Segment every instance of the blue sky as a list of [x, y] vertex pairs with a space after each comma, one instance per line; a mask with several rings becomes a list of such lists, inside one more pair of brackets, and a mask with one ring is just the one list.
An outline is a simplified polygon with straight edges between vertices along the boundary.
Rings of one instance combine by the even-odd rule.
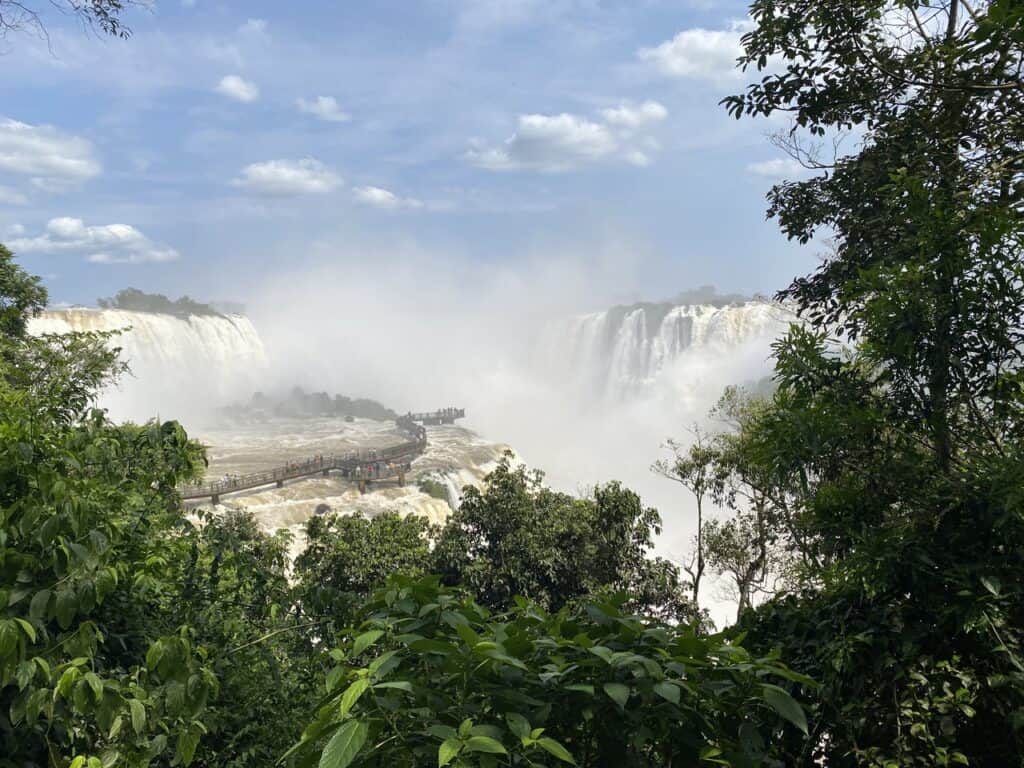
[[814, 265], [814, 252], [788, 243], [764, 217], [764, 194], [775, 180], [794, 171], [765, 136], [783, 123], [730, 119], [716, 102], [744, 84], [731, 67], [746, 13], [745, 3], [687, 0], [386, 0], [372, 3], [159, 1], [152, 12], [132, 12], [127, 19], [135, 34], [127, 41], [98, 38], [52, 12], [46, 17], [50, 45], [27, 34], [9, 36], [3, 46], [4, 86], [0, 109], [0, 236], [33, 271], [45, 275], [54, 301], [89, 303], [126, 285], [207, 299], [243, 299], [259, 280], [326, 261], [372, 263], [399, 247], [432, 254], [439, 271], [514, 264], [526, 254], [599, 251], [610, 243], [636, 257], [634, 273], [619, 286], [619, 300], [658, 299], [707, 282], [729, 291], [771, 292]]

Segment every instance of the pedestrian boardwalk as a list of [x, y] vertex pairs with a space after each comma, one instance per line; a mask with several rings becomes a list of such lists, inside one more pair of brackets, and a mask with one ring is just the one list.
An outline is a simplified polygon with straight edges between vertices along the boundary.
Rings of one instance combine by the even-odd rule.
[[402, 485], [413, 460], [425, 451], [427, 444], [427, 430], [420, 422], [427, 424], [454, 423], [454, 419], [465, 417], [464, 409], [449, 408], [429, 413], [415, 414], [410, 413], [396, 419], [396, 426], [410, 439], [397, 445], [379, 449], [362, 449], [339, 455], [321, 455], [307, 458], [265, 471], [238, 476], [228, 477], [212, 482], [179, 486], [178, 490], [183, 500], [211, 499], [212, 503], [219, 503], [221, 496], [273, 485], [281, 488], [286, 481], [327, 474], [334, 471], [358, 484], [361, 491], [365, 491], [368, 485], [376, 481], [397, 479]]

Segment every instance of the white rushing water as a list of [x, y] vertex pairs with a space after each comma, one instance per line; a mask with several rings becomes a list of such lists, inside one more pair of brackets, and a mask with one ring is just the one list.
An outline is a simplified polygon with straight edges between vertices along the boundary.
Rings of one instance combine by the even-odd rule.
[[337, 477], [311, 479], [222, 500], [251, 509], [266, 528], [286, 527], [297, 531], [321, 503], [337, 511], [375, 514], [387, 508], [440, 520], [450, 506], [419, 490], [419, 481], [432, 478], [454, 497], [464, 485], [478, 483], [510, 443], [530, 466], [546, 470], [552, 486], [570, 492], [617, 478], [661, 512], [665, 526], [657, 551], [680, 559], [689, 548], [694, 516], [692, 499], [680, 487], [649, 472], [667, 438], [686, 439], [688, 426], [702, 421], [727, 385], [754, 383], [771, 372], [770, 343], [795, 319], [784, 306], [762, 300], [721, 306], [702, 304], [642, 304], [556, 320], [537, 333], [503, 324], [501, 333], [491, 330], [492, 317], [447, 319], [435, 309], [427, 321], [416, 304], [399, 322], [383, 323], [369, 339], [355, 320], [325, 325], [313, 345], [301, 329], [317, 323], [318, 315], [304, 304], [289, 305], [287, 314], [258, 315], [267, 326], [267, 349], [250, 320], [240, 316], [177, 317], [110, 310], [73, 309], [47, 312], [31, 324], [32, 333], [132, 328], [117, 339], [135, 374], [102, 398], [116, 419], [177, 418], [210, 446], [211, 476], [253, 471], [349, 446], [369, 446], [395, 439], [391, 423], [327, 419], [275, 420], [258, 424], [218, 424], [209, 418], [217, 407], [249, 399], [252, 393], [299, 385], [350, 395], [371, 395], [398, 409], [464, 405], [478, 434], [462, 428], [431, 429], [430, 450], [417, 461], [407, 487], [382, 486], [365, 495]]
[[[509, 446], [487, 441], [459, 426], [428, 427], [428, 449], [414, 460], [404, 487], [390, 480], [371, 486], [370, 491], [362, 495], [355, 484], [336, 473], [291, 481], [281, 488], [271, 487], [221, 497], [221, 507], [245, 507], [268, 532], [286, 527], [295, 535], [294, 554], [302, 550], [302, 526], [324, 504], [334, 513], [374, 516], [389, 509], [403, 515], [416, 513], [434, 523], [443, 523], [467, 485], [476, 485], [493, 469]], [[381, 448], [406, 441], [408, 437], [396, 430], [393, 423], [358, 419], [353, 422], [332, 418], [277, 419], [271, 422], [225, 425], [200, 431], [196, 436], [211, 448], [211, 463], [206, 476], [213, 478], [263, 471], [300, 458], [344, 453], [354, 448]], [[448, 500], [435, 498], [419, 487], [424, 480], [433, 480], [448, 491]], [[210, 506], [208, 502], [193, 506]]]
[[181, 420], [204, 419], [216, 408], [237, 397], [247, 396], [260, 385], [268, 364], [263, 344], [252, 322], [243, 315], [196, 315], [181, 317], [166, 314], [105, 309], [74, 308], [47, 311], [30, 321], [29, 332], [36, 335], [96, 331], [122, 331], [111, 343], [122, 349], [122, 359], [129, 364], [131, 374], [103, 396], [103, 403], [115, 418], [142, 421], [160, 414]]
[[578, 316], [552, 326], [544, 341], [543, 355], [546, 363], [558, 369], [586, 393], [614, 401], [623, 401], [646, 396], [657, 390], [691, 399], [701, 384], [702, 373], [709, 362], [720, 363], [726, 370], [738, 356], [760, 355], [762, 360], [767, 359], [770, 341], [783, 333], [795, 317], [781, 304], [765, 301], [750, 301], [722, 307], [709, 305], [642, 304]]
[[[47, 311], [31, 321], [29, 332], [37, 335], [97, 331], [122, 331], [111, 343], [119, 347], [133, 374], [100, 398], [115, 419], [145, 420], [158, 415], [183, 421], [193, 435], [209, 448], [208, 478], [262, 471], [320, 454], [343, 453], [356, 448], [376, 448], [407, 440], [392, 423], [359, 419], [350, 423], [341, 418], [278, 418], [267, 421], [227, 421], [214, 412], [234, 400], [245, 400], [266, 385], [271, 369], [262, 341], [250, 319], [240, 315], [179, 316], [118, 310], [79, 308]], [[295, 552], [301, 551], [301, 526], [324, 504], [334, 512], [374, 515], [386, 510], [419, 515], [440, 524], [459, 501], [464, 486], [478, 484], [510, 446], [489, 442], [461, 426], [430, 427], [428, 449], [414, 463], [405, 487], [383, 482], [362, 495], [354, 484], [334, 474], [287, 483], [282, 489], [273, 487], [223, 497], [223, 506], [247, 507], [268, 532], [284, 527], [296, 534]], [[430, 480], [446, 490], [447, 499], [438, 499], [420, 489], [421, 481]]]

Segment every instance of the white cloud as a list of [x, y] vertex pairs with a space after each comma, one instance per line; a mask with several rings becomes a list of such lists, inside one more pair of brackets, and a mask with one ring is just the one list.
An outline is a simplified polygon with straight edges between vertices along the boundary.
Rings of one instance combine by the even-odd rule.
[[153, 242], [135, 227], [125, 224], [113, 224], [97, 226], [88, 226], [79, 218], [61, 217], [49, 220], [44, 232], [36, 237], [14, 239], [8, 244], [12, 251], [23, 253], [75, 253], [84, 255], [88, 261], [96, 263], [130, 263], [167, 262], [179, 258], [178, 252], [169, 246]]
[[33, 186], [43, 189], [57, 189], [81, 182], [100, 174], [102, 167], [94, 154], [91, 143], [82, 138], [66, 134], [51, 126], [26, 124], [9, 118], [0, 118], [0, 172], [28, 177]]
[[254, 82], [248, 81], [237, 75], [232, 74], [223, 77], [215, 88], [215, 91], [237, 101], [245, 103], [250, 103], [255, 101], [259, 98], [260, 94], [259, 88]]
[[667, 109], [659, 102], [648, 100], [636, 106], [625, 104], [615, 108], [608, 108], [601, 111], [602, 115], [607, 123], [620, 127], [633, 129], [664, 120], [668, 115]]
[[665, 119], [668, 115], [667, 108], [655, 101], [645, 101], [638, 105], [627, 103], [600, 111], [601, 122], [568, 113], [553, 115], [532, 114], [519, 116], [517, 131], [501, 145], [489, 146], [476, 142], [466, 154], [467, 160], [476, 166], [489, 170], [528, 170], [544, 172], [566, 172], [603, 161], [620, 160], [636, 166], [648, 166], [651, 162], [650, 152], [659, 149], [659, 143], [651, 136], [637, 135], [639, 131]]
[[21, 235], [25, 233], [26, 231], [25, 227], [19, 223], [13, 223], [6, 228], [6, 235], [10, 237], [16, 237]]
[[748, 21], [732, 22], [728, 30], [711, 30], [700, 28], [685, 29], [671, 39], [651, 48], [641, 48], [637, 54], [640, 59], [654, 65], [660, 73], [672, 77], [725, 81], [743, 78], [743, 74], [737, 67], [737, 59], [743, 52], [741, 37], [751, 27]]
[[777, 158], [769, 160], [754, 162], [747, 165], [745, 170], [755, 175], [778, 180], [804, 175], [808, 171], [800, 163], [791, 158]]
[[490, 170], [535, 170], [549, 172], [566, 171], [613, 155], [619, 148], [618, 140], [608, 126], [568, 113], [556, 115], [529, 114], [519, 116], [517, 131], [500, 146], [472, 148], [466, 156], [474, 165]]
[[28, 203], [27, 196], [15, 189], [10, 187], [0, 185], [0, 205], [24, 205]]
[[353, 188], [353, 195], [357, 202], [379, 208], [392, 209], [401, 207], [418, 208], [424, 207], [422, 201], [414, 198], [402, 198], [383, 188], [371, 186]]
[[296, 104], [300, 111], [313, 115], [324, 121], [333, 122], [348, 122], [352, 117], [342, 110], [336, 99], [330, 96], [318, 96], [314, 99], [308, 100], [304, 98], [297, 99]]
[[232, 180], [231, 185], [264, 194], [289, 196], [311, 193], [326, 193], [332, 191], [342, 183], [340, 178], [322, 163], [316, 159], [308, 157], [297, 161], [281, 159], [251, 164], [242, 169], [240, 177]]

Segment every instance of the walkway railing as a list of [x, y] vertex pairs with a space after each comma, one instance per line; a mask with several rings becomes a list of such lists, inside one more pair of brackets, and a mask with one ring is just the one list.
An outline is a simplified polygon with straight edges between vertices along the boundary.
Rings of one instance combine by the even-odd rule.
[[416, 416], [427, 416], [433, 418], [438, 414], [459, 411], [460, 417], [464, 416], [464, 409], [443, 409], [433, 414], [407, 414], [396, 419], [396, 426], [410, 437], [409, 441], [397, 445], [379, 449], [359, 449], [339, 455], [320, 455], [261, 472], [227, 477], [211, 482], [180, 486], [178, 490], [183, 500], [191, 500], [209, 498], [217, 504], [221, 495], [239, 492], [273, 484], [282, 487], [285, 481], [338, 471], [346, 478], [357, 482], [361, 490], [365, 490], [367, 483], [377, 480], [396, 478], [403, 482], [412, 460], [424, 452], [427, 445], [427, 430], [417, 422]]

